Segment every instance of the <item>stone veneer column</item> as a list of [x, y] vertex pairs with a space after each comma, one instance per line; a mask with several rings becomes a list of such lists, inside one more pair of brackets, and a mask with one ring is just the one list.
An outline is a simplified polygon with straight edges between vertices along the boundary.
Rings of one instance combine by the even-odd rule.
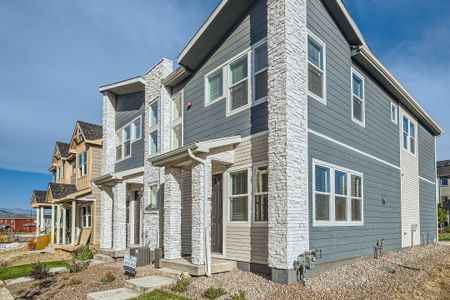
[[[102, 147], [103, 155], [103, 173], [108, 174], [114, 172], [115, 158], [115, 107], [116, 99], [115, 95], [109, 92], [103, 92], [103, 143]], [[101, 202], [100, 206], [101, 222], [102, 226], [100, 226], [100, 248], [105, 249], [111, 249], [113, 245], [112, 242], [113, 230], [112, 232], [113, 224], [113, 203], [112, 188], [108, 186], [103, 186], [101, 193]]]
[[116, 251], [125, 251], [126, 249], [127, 224], [126, 223], [126, 182], [118, 182], [113, 188], [114, 199], [113, 202], [114, 207], [113, 212], [114, 227], [113, 236], [113, 249]]
[[165, 180], [164, 197], [165, 201], [164, 206], [164, 257], [167, 259], [175, 259], [181, 257], [181, 168], [169, 168], [171, 167], [165, 169]]
[[268, 0], [267, 4], [268, 16], [268, 32], [267, 36], [268, 54], [268, 130], [269, 190], [269, 214], [268, 259], [269, 265], [272, 269], [272, 280], [281, 283], [290, 283], [295, 281], [295, 273], [292, 269], [294, 261], [298, 255], [309, 249], [308, 196], [308, 186], [307, 85], [307, 51], [306, 0]]
[[[209, 241], [209, 245], [211, 245], [211, 233], [210, 229], [211, 219], [211, 170], [212, 166], [210, 161], [208, 159], [205, 165], [197, 162], [193, 162], [192, 169], [192, 264], [204, 264], [205, 262], [204, 252], [205, 248], [205, 242], [204, 233], [205, 229], [204, 210], [204, 187], [207, 186], [207, 195], [208, 199], [206, 208], [207, 214], [206, 224], [209, 229], [207, 233]], [[204, 171], [207, 177], [206, 181], [205, 183]]]
[[[155, 99], [159, 99], [158, 111], [159, 117], [159, 139], [158, 141], [159, 153], [164, 153], [170, 151], [170, 128], [171, 106], [171, 97], [168, 90], [162, 85], [162, 80], [172, 72], [173, 68], [173, 62], [167, 59], [163, 59], [153, 67], [144, 77], [146, 83], [145, 90], [145, 96], [144, 143], [145, 147], [144, 174], [144, 187], [143, 198], [141, 202], [141, 210], [143, 214], [142, 234], [143, 238], [142, 244], [147, 245], [152, 249], [156, 247], [162, 247], [163, 227], [162, 221], [163, 217], [163, 198], [164, 168], [156, 167], [147, 161], [150, 157], [149, 152], [149, 115], [150, 105]], [[158, 209], [150, 211], [145, 211], [148, 201], [150, 190], [150, 185], [155, 183], [159, 185]]]

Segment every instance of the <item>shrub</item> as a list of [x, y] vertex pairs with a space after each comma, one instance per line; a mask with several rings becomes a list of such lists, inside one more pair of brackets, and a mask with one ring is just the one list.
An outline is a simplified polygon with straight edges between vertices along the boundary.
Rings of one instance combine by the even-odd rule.
[[92, 250], [87, 245], [82, 248], [74, 253], [74, 257], [79, 260], [84, 261], [88, 260], [93, 259], [94, 254]]
[[243, 291], [239, 291], [239, 293], [231, 296], [231, 300], [247, 300], [246, 295], [245, 297], [245, 292]]
[[226, 291], [221, 288], [214, 288], [210, 287], [204, 292], [203, 296], [209, 299], [215, 299], [221, 296], [226, 294]]
[[77, 285], [81, 283], [81, 280], [78, 278], [72, 278], [69, 283], [71, 286]]
[[87, 268], [87, 264], [86, 263], [82, 261], [78, 261], [74, 258], [71, 260], [66, 262], [66, 267], [70, 273], [75, 273], [80, 272], [86, 269]]
[[29, 276], [35, 279], [44, 279], [52, 275], [50, 274], [49, 269], [49, 268], [40, 262], [35, 263], [31, 264], [31, 271], [29, 272]]
[[103, 284], [109, 283], [114, 281], [115, 279], [115, 277], [111, 271], [109, 271], [105, 276], [100, 279], [100, 282]]
[[191, 284], [192, 280], [184, 275], [185, 274], [181, 274], [178, 280], [177, 279], [177, 283], [172, 289], [173, 291], [181, 293], [186, 291], [188, 286]]

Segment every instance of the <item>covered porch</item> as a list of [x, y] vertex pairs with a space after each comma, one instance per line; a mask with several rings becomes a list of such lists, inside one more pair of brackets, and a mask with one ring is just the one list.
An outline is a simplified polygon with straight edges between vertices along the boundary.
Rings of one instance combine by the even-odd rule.
[[160, 265], [188, 272], [194, 275], [209, 275], [216, 272], [228, 271], [236, 267], [236, 262], [225, 260], [223, 245], [224, 236], [223, 231], [223, 172], [235, 162], [235, 148], [241, 141], [240, 135], [190, 144], [183, 147], [149, 159], [153, 166], [164, 167], [163, 216], [163, 250], [164, 258]]

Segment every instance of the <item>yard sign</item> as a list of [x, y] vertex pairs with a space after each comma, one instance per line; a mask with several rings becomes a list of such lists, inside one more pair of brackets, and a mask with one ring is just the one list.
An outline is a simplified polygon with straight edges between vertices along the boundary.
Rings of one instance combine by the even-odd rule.
[[124, 267], [125, 273], [130, 275], [135, 277], [136, 273], [137, 257], [132, 256], [128, 255], [125, 255], [124, 258]]

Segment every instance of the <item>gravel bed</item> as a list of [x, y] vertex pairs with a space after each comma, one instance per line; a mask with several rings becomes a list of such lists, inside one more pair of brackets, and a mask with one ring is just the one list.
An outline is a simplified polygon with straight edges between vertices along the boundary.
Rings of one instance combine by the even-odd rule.
[[[43, 299], [74, 300], [85, 300], [88, 293], [119, 288], [123, 288], [125, 283], [128, 278], [124, 275], [122, 262], [115, 262], [113, 263], [95, 265], [79, 273], [67, 273], [61, 274], [42, 280], [36, 280], [23, 284], [19, 284], [8, 287], [11, 293], [16, 299], [39, 300]], [[155, 274], [153, 266], [137, 267], [137, 277], [141, 277], [150, 276]], [[115, 277], [114, 281], [104, 284], [101, 283], [100, 279], [105, 276], [110, 271]], [[79, 279], [81, 282], [75, 285], [71, 285], [71, 282], [74, 278]]]
[[0, 261], [0, 266], [12, 266], [17, 265], [28, 264], [33, 263], [39, 261], [43, 262], [45, 261], [68, 260], [72, 259], [72, 255], [68, 252], [60, 250], [55, 250], [50, 252], [42, 250], [38, 251], [37, 250], [33, 251], [29, 251], [26, 244], [17, 249], [11, 250], [4, 252], [2, 250]]

